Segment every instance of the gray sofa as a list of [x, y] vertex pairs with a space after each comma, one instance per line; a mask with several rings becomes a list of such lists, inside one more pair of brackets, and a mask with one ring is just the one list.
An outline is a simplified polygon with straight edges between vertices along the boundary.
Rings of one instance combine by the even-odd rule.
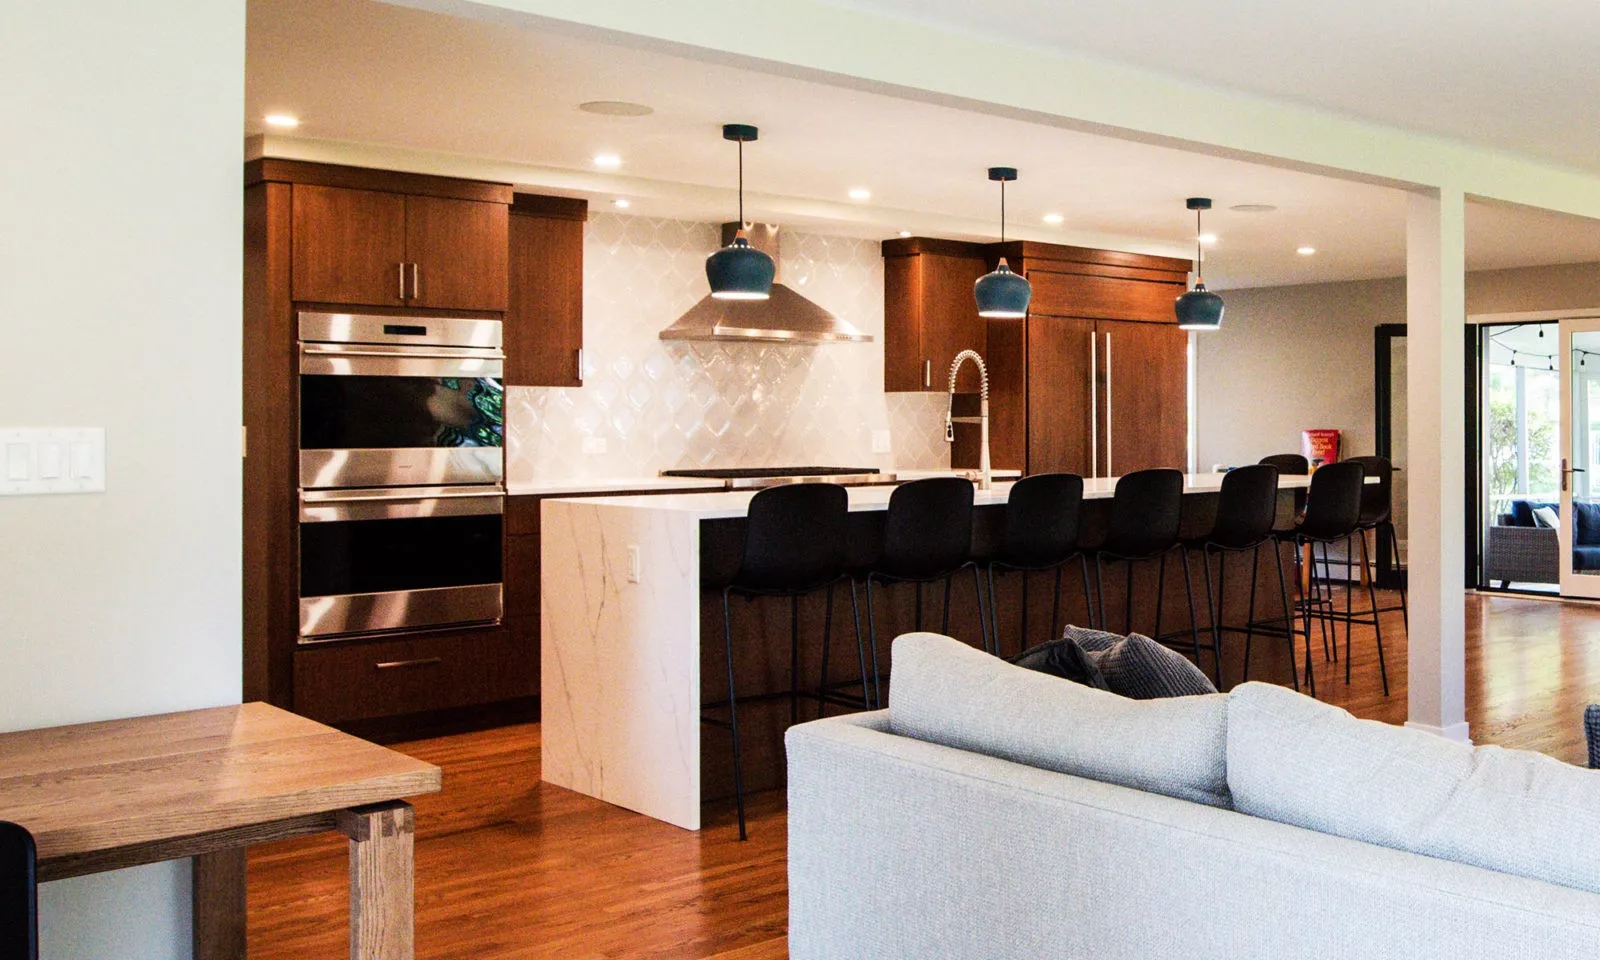
[[[1225, 808], [1057, 771], [956, 746], [892, 732], [890, 715], [904, 686], [902, 637], [895, 649], [896, 680], [890, 710], [807, 723], [788, 731], [789, 792], [790, 956], [797, 960], [1121, 958], [1338, 958], [1344, 960], [1407, 958], [1592, 958], [1600, 941], [1600, 861], [1592, 862], [1596, 883], [1582, 889], [1338, 836]], [[949, 740], [994, 737], [993, 714], [1023, 700], [1020, 754], [1049, 748], [1048, 717], [1028, 704], [1042, 698], [990, 681], [968, 684], [942, 677], [905, 697], [945, 697], [956, 716]], [[1124, 712], [1106, 730], [1068, 748], [1064, 763], [1097, 765], [1097, 777], [1116, 777], [1126, 736], [1141, 722]], [[1192, 734], [1175, 730], [1172, 741], [1184, 751], [1205, 750]], [[1329, 796], [1341, 814], [1361, 815], [1359, 800]], [[1569, 823], [1572, 836], [1590, 831], [1592, 810]], [[1287, 796], [1301, 777], [1298, 770], [1271, 789]], [[1176, 793], [1162, 784], [1177, 768], [1156, 774], [1153, 788]], [[1519, 835], [1508, 852], [1514, 859], [1527, 845]], [[1076, 701], [1058, 719], [1084, 712]]]

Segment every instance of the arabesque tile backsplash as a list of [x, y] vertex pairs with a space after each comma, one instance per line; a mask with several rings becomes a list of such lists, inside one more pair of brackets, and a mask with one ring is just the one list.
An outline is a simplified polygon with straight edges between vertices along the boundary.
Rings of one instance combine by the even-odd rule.
[[[933, 468], [949, 466], [949, 448], [943, 438], [944, 396], [937, 393], [886, 394], [883, 390], [883, 270], [879, 243], [871, 240], [793, 233], [783, 236], [778, 278], [874, 337], [870, 344], [800, 345], [661, 341], [657, 334], [707, 293], [703, 262], [719, 243], [719, 225], [596, 213], [586, 225], [584, 280], [584, 385], [579, 388], [508, 387], [508, 481], [512, 484], [551, 480], [654, 475], [660, 469], [714, 466], [821, 465]], [[891, 453], [872, 454], [873, 432], [888, 430]], [[583, 453], [586, 438], [604, 439], [605, 453]]]

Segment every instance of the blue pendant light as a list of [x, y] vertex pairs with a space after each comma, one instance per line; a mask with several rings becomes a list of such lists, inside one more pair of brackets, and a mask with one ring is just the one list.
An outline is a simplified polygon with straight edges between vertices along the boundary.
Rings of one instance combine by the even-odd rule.
[[[1026, 316], [1031, 298], [1031, 286], [1028, 279], [1011, 271], [1005, 258], [1001, 256], [995, 270], [981, 277], [975, 282], [974, 291], [978, 315], [985, 318], [1021, 318]], [[1001, 242], [1005, 243], [1005, 183], [1017, 179], [1018, 173], [1015, 168], [995, 167], [988, 170], [988, 178], [1001, 184]]]
[[757, 140], [759, 132], [755, 126], [742, 124], [728, 124], [723, 126], [723, 138], [739, 143], [739, 228], [732, 242], [709, 256], [706, 262], [706, 274], [713, 298], [731, 300], [765, 300], [769, 298], [775, 274], [775, 263], [767, 254], [750, 246], [747, 238], [743, 202], [743, 143]]
[[1203, 248], [1200, 240], [1201, 232], [1201, 211], [1211, 208], [1213, 202], [1207, 198], [1188, 198], [1186, 202], [1187, 209], [1196, 211], [1197, 227], [1197, 282], [1194, 289], [1176, 298], [1175, 309], [1179, 327], [1188, 330], [1219, 330], [1223, 318], [1224, 304], [1220, 296], [1206, 289], [1203, 279]]

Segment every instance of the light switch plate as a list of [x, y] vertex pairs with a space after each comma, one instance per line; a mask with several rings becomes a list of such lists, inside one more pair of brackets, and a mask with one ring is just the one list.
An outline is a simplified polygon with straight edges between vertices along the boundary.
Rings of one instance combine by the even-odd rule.
[[103, 428], [0, 428], [0, 449], [4, 454], [3, 471], [0, 475], [0, 495], [28, 495], [103, 492], [105, 488], [105, 445]]
[[887, 454], [891, 452], [891, 432], [886, 429], [877, 429], [872, 431], [871, 438], [871, 453], [876, 454]]

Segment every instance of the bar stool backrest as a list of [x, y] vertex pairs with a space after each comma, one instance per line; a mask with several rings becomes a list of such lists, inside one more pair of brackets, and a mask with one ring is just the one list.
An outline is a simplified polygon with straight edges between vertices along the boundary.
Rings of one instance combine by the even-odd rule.
[[1373, 526], [1390, 520], [1394, 469], [1391, 460], [1380, 456], [1348, 457], [1348, 461], [1362, 464], [1365, 477], [1377, 477], [1379, 482], [1375, 484], [1362, 484], [1359, 524], [1363, 526]]
[[1127, 474], [1119, 478], [1115, 487], [1107, 537], [1102, 549], [1111, 554], [1130, 557], [1152, 556], [1174, 547], [1179, 539], [1183, 485], [1183, 474], [1175, 469], [1148, 469]]
[[1235, 468], [1224, 475], [1219, 493], [1215, 523], [1207, 541], [1218, 546], [1241, 548], [1253, 546], [1266, 540], [1272, 532], [1277, 511], [1278, 469], [1270, 464], [1257, 464]]
[[931, 579], [953, 573], [971, 559], [974, 488], [971, 481], [960, 477], [934, 477], [907, 482], [896, 487], [892, 493], [886, 510], [884, 546], [874, 572], [909, 579]]
[[742, 558], [732, 585], [746, 589], [803, 592], [840, 578], [845, 573], [848, 511], [848, 495], [845, 487], [830, 483], [806, 483], [765, 488], [756, 493], [749, 505], [747, 530]]
[[1311, 484], [1307, 495], [1305, 515], [1297, 529], [1300, 533], [1316, 539], [1331, 540], [1343, 539], [1354, 533], [1359, 520], [1365, 471], [1360, 463], [1348, 460], [1322, 466], [1311, 477]]
[[1299, 454], [1290, 453], [1273, 455], [1262, 458], [1258, 463], [1275, 466], [1280, 476], [1304, 476], [1310, 474], [1310, 466], [1307, 458]]
[[1005, 512], [1005, 523], [1002, 544], [1002, 560], [1020, 566], [1047, 566], [1066, 560], [1077, 552], [1084, 483], [1081, 476], [1061, 473], [1031, 475], [1016, 481], [1009, 491]]
[[0, 820], [0, 960], [37, 960], [37, 900], [36, 849], [31, 835], [24, 827]]

